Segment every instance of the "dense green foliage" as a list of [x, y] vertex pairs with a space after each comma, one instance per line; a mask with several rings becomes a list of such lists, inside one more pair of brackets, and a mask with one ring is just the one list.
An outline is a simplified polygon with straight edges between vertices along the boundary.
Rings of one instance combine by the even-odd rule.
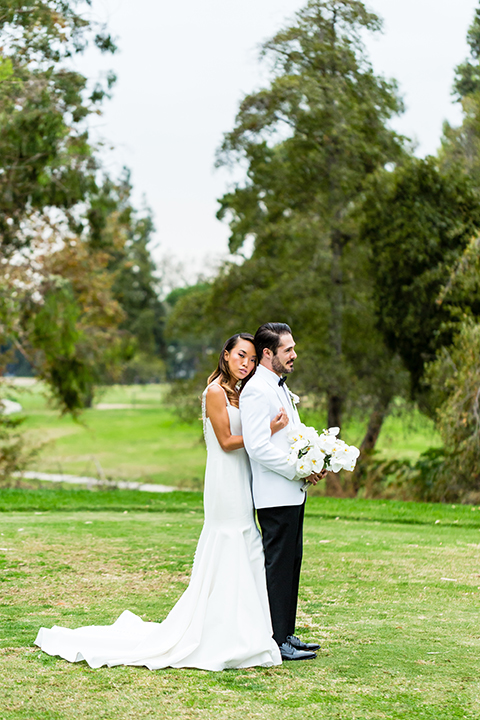
[[[310, 0], [292, 23], [264, 45], [263, 54], [271, 63], [271, 83], [242, 101], [233, 130], [226, 135], [218, 156], [219, 164], [242, 163], [247, 177], [221, 198], [219, 216], [231, 224], [230, 250], [238, 255], [238, 262], [224, 265], [210, 286], [200, 285], [178, 301], [169, 318], [169, 330], [174, 336], [202, 338], [204, 348], [220, 346], [224, 336], [242, 329], [252, 331], [265, 320], [284, 320], [292, 326], [299, 351], [295, 384], [319, 407], [327, 407], [328, 425], [341, 425], [344, 411], [360, 410], [370, 415], [357, 472], [343, 490], [390, 492], [430, 499], [463, 497], [480, 490], [477, 450], [480, 446], [474, 398], [478, 369], [473, 360], [475, 324], [480, 312], [477, 236], [480, 224], [480, 9], [467, 35], [471, 57], [457, 68], [454, 90], [465, 114], [459, 129], [446, 125], [438, 158], [415, 159], [407, 143], [389, 129], [388, 120], [402, 109], [394, 83], [374, 75], [359, 38], [367, 30], [379, 30], [380, 22], [360, 1]], [[437, 417], [445, 445], [444, 451], [428, 453], [415, 464], [390, 465], [370, 459], [393, 396], [402, 395], [410, 384], [410, 394], [431, 417]], [[450, 346], [459, 364], [454, 372]], [[250, 242], [254, 251], [241, 254]], [[457, 413], [460, 396], [466, 405]]]
[[[473, 218], [477, 231], [470, 230], [470, 240], [459, 257], [451, 265], [449, 274], [437, 303], [450, 308], [455, 320], [451, 343], [445, 343], [427, 369], [427, 376], [436, 410], [437, 423], [445, 446], [444, 463], [438, 470], [433, 497], [460, 498], [474, 502], [480, 491], [480, 427], [478, 402], [480, 382], [479, 345], [480, 285], [480, 261], [477, 212], [472, 208], [465, 224], [467, 228]], [[479, 203], [480, 184], [480, 9], [477, 8], [467, 36], [471, 56], [456, 68], [454, 90], [463, 110], [463, 121], [459, 127], [453, 127], [446, 123], [439, 158], [440, 167], [443, 172], [463, 177], [465, 183], [469, 183]]]
[[150, 254], [154, 227], [150, 211], [138, 212], [132, 204], [129, 173], [125, 172], [116, 184], [107, 178], [91, 202], [88, 215], [92, 230], [90, 244], [108, 253], [107, 271], [112, 280], [111, 293], [124, 314], [118, 326], [121, 335], [130, 341], [125, 363], [114, 376], [104, 371], [102, 380], [120, 379], [125, 382], [156, 382], [164, 378], [166, 349], [164, 338], [164, 304], [160, 299], [161, 288], [156, 275], [156, 267]]
[[480, 226], [480, 200], [466, 177], [440, 172], [433, 158], [422, 160], [412, 158], [401, 163], [395, 171], [379, 173], [372, 181], [363, 206], [362, 238], [370, 245], [373, 259], [371, 271], [375, 281], [375, 304], [378, 326], [392, 351], [399, 353], [410, 374], [413, 391], [418, 392], [424, 371], [425, 363], [432, 360], [439, 349], [450, 344], [459, 318], [458, 307], [464, 312], [468, 309], [477, 316], [480, 311], [480, 297], [479, 293], [462, 293], [457, 286], [445, 296], [442, 292], [450, 277], [452, 268], [460, 259], [472, 235]]
[[[166, 298], [165, 304], [168, 309], [166, 324], [166, 335], [169, 341], [168, 354], [168, 367], [170, 380], [186, 379], [193, 380], [193, 386], [197, 385], [196, 380], [199, 380], [198, 389], [203, 389], [202, 385], [214, 367], [217, 353], [217, 348], [222, 346], [229, 328], [218, 326], [212, 323], [206, 315], [208, 311], [207, 305], [210, 295], [211, 288], [209, 283], [202, 281], [190, 286], [174, 288]], [[182, 382], [176, 384], [175, 390], [182, 387]], [[188, 390], [184, 396], [188, 397]]]
[[[94, 113], [114, 78], [109, 76], [104, 87], [89, 88], [86, 77], [71, 69], [71, 58], [93, 43], [102, 51], [115, 51], [113, 41], [94, 23], [84, 17], [89, 3], [57, 0], [21, 3], [14, 0], [3, 9], [0, 24], [3, 76], [0, 85], [0, 109], [3, 129], [0, 144], [1, 187], [0, 224], [2, 263], [0, 267], [2, 344], [13, 342], [49, 382], [62, 408], [76, 413], [91, 398], [96, 359], [107, 350], [113, 327], [121, 314], [109, 292], [111, 284], [103, 271], [106, 259], [91, 250], [84, 224], [79, 214], [96, 188], [97, 163], [94, 149], [89, 140], [86, 119]], [[93, 292], [85, 288], [89, 281], [96, 288]]]
[[[9, 0], [2, 8], [0, 19], [0, 114], [2, 125], [0, 154], [0, 373], [20, 355], [32, 370], [47, 382], [59, 410], [77, 415], [92, 403], [96, 385], [130, 375], [140, 379], [162, 378], [163, 370], [163, 311], [148, 245], [151, 239], [152, 223], [149, 213], [139, 214], [132, 206], [128, 176], [115, 183], [102, 174], [98, 151], [89, 136], [89, 117], [100, 112], [101, 103], [116, 78], [110, 73], [93, 83], [75, 68], [74, 58], [92, 45], [102, 52], [114, 52], [116, 48], [108, 33], [92, 17], [89, 0]], [[22, 460], [20, 433], [12, 433], [8, 422], [0, 415], [0, 475], [24, 463], [29, 451]], [[11, 460], [14, 448], [18, 462], [12, 466]]]
[[89, 3], [82, 0], [10, 0], [3, 4], [0, 19], [1, 52], [0, 57], [0, 113], [2, 128], [0, 143], [0, 245], [4, 254], [30, 244], [35, 231], [24, 221], [34, 219], [37, 214], [43, 216], [51, 207], [71, 211], [95, 185], [96, 165], [85, 122], [89, 115], [96, 112], [99, 104], [115, 79], [112, 74], [107, 77], [104, 84], [89, 88], [86, 77], [71, 68], [70, 58], [84, 51], [89, 44], [94, 44], [102, 52], [115, 52], [115, 45], [104, 29], [84, 18]]
[[[101, 174], [96, 149], [89, 140], [88, 117], [98, 111], [114, 80], [111, 74], [96, 86], [72, 67], [71, 59], [93, 44], [102, 52], [116, 50], [112, 39], [86, 14], [89, 4], [74, 0], [44, 0], [23, 4], [10, 0], [1, 19], [0, 108], [4, 130], [0, 143], [0, 232], [3, 254], [0, 265], [0, 319], [3, 368], [19, 353], [49, 385], [60, 409], [76, 414], [91, 404], [98, 383], [172, 380], [171, 401], [183, 417], [197, 417], [199, 394], [225, 336], [241, 330], [252, 331], [268, 319], [290, 323], [300, 350], [294, 384], [317, 413], [325, 413], [328, 425], [342, 425], [349, 416], [367, 418], [358, 470], [342, 491], [374, 493], [375, 486], [404, 488], [409, 482], [414, 496], [431, 498], [470, 497], [480, 489], [475, 352], [480, 299], [477, 236], [480, 224], [480, 10], [467, 33], [471, 56], [456, 69], [454, 92], [465, 113], [460, 128], [446, 125], [438, 158], [413, 158], [407, 141], [392, 131], [388, 121], [403, 108], [394, 82], [374, 73], [362, 42], [366, 32], [379, 32], [382, 22], [358, 0], [309, 0], [292, 22], [263, 45], [262, 54], [271, 71], [268, 84], [242, 99], [233, 129], [225, 135], [216, 163], [239, 165], [245, 169], [245, 178], [221, 197], [218, 217], [230, 223], [230, 248], [237, 261], [225, 263], [213, 280], [174, 290], [163, 304], [159, 299], [160, 287], [150, 253], [153, 224], [148, 210], [140, 214], [132, 204], [128, 173], [115, 182]], [[387, 467], [370, 458], [394, 397], [405, 395], [410, 381], [411, 395], [438, 421], [445, 449], [424, 456], [415, 465]]]
[[437, 397], [437, 424], [445, 446], [444, 464], [437, 470], [436, 493], [433, 498], [451, 499], [460, 498], [469, 502], [475, 502], [480, 496], [480, 324], [469, 319], [462, 324], [451, 346], [442, 349], [435, 361], [428, 367], [428, 376]]
[[341, 425], [344, 409], [354, 406], [374, 415], [377, 423], [371, 434], [374, 444], [392, 395], [403, 392], [404, 378], [398, 361], [386, 347], [375, 325], [369, 248], [358, 241], [357, 201], [371, 173], [403, 156], [402, 139], [387, 127], [388, 120], [402, 109], [394, 83], [374, 74], [361, 41], [362, 33], [379, 31], [381, 21], [359, 1], [311, 0], [290, 25], [264, 44], [263, 54], [272, 67], [270, 83], [264, 89], [244, 97], [233, 130], [226, 135], [218, 156], [218, 164], [241, 163], [246, 167], [246, 181], [222, 197], [219, 217], [227, 219], [231, 227], [230, 250], [240, 254], [247, 239], [255, 241], [252, 255], [241, 262], [225, 265], [212, 285], [178, 301], [169, 322], [175, 333], [198, 331], [218, 348], [220, 337], [241, 330], [253, 331], [264, 321], [283, 320], [291, 325], [299, 350], [297, 385], [319, 404], [326, 400], [329, 425]]

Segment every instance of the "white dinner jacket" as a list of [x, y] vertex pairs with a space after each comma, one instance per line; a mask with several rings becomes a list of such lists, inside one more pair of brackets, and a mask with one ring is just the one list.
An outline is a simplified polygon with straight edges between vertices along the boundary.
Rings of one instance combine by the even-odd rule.
[[[298, 412], [292, 402], [286, 387], [278, 387], [279, 376], [260, 364], [253, 377], [247, 382], [240, 396], [240, 410], [244, 443], [251, 462], [253, 481], [253, 496], [255, 508], [260, 508], [299, 505], [305, 501], [305, 494], [300, 490], [304, 480], [296, 478], [295, 468], [288, 464], [287, 460], [290, 444], [286, 436], [290, 428], [299, 422]], [[270, 422], [278, 413], [283, 406], [289, 417], [289, 424], [277, 433], [271, 435]]]

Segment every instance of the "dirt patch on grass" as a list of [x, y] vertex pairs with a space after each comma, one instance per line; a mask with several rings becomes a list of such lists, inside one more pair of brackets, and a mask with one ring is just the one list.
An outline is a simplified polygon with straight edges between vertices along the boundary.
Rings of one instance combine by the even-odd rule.
[[84, 428], [78, 427], [71, 427], [55, 428], [32, 428], [26, 431], [25, 432], [25, 436], [31, 441], [36, 443], [40, 442], [44, 444], [52, 443], [59, 438], [75, 434], [81, 431]]
[[172, 603], [188, 584], [189, 575], [184, 572], [171, 572], [158, 566], [163, 558], [151, 556], [139, 558], [139, 552], [129, 552], [115, 544], [95, 539], [94, 543], [85, 544], [84, 538], [77, 541], [69, 540], [68, 545], [46, 542], [36, 539], [28, 539], [22, 542], [21, 548], [17, 547], [4, 554], [5, 564], [2, 587], [4, 603], [10, 605], [18, 603], [35, 607], [47, 605], [47, 609], [41, 610], [39, 614], [54, 617], [58, 615], [57, 609], [86, 611], [91, 608], [102, 608], [108, 613], [118, 614], [128, 607], [128, 597], [136, 602], [142, 597], [150, 602], [158, 598], [158, 612], [163, 611], [165, 604]]

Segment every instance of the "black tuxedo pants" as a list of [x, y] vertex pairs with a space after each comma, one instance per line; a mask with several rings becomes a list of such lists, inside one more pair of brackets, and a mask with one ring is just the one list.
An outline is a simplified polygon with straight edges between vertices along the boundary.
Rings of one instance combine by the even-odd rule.
[[257, 509], [257, 516], [261, 528], [265, 558], [266, 578], [274, 638], [279, 645], [285, 642], [287, 635], [294, 635], [300, 573], [303, 548], [303, 524], [305, 503], [298, 506], [289, 506]]

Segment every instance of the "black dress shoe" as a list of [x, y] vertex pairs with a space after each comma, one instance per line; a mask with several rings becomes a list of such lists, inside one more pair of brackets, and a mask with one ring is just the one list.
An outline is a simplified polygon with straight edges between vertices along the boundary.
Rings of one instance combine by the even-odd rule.
[[299, 650], [310, 651], [314, 651], [320, 649], [320, 645], [316, 643], [306, 643], [296, 636], [292, 635], [291, 636], [287, 636], [286, 640], [295, 648]]
[[298, 660], [303, 660], [312, 659], [316, 657], [316, 653], [311, 651], [300, 650], [294, 647], [289, 641], [283, 643], [279, 646], [281, 655], [283, 661]]

